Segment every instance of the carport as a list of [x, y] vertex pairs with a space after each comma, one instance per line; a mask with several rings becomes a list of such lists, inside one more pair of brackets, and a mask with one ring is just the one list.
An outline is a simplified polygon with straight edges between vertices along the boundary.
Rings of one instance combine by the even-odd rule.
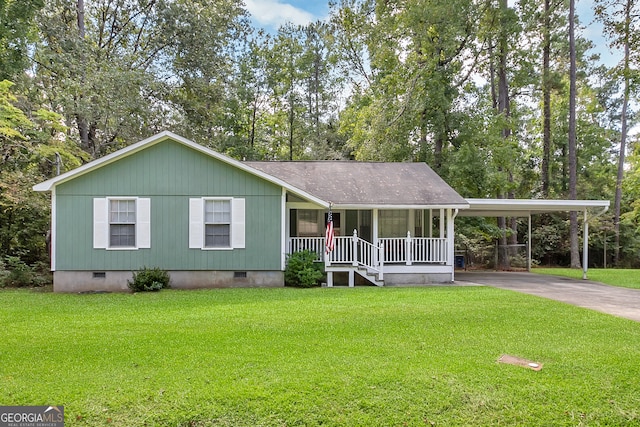
[[531, 271], [531, 217], [535, 214], [558, 212], [569, 212], [574, 211], [583, 213], [583, 279], [587, 279], [588, 261], [588, 248], [589, 222], [607, 211], [610, 205], [609, 200], [556, 200], [534, 199], [465, 199], [469, 204], [469, 208], [458, 211], [458, 216], [526, 218], [528, 219], [527, 246], [527, 270]]

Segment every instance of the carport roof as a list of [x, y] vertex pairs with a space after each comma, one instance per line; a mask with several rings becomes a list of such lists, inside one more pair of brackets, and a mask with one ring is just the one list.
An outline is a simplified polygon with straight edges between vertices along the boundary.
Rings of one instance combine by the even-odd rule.
[[534, 199], [472, 199], [465, 199], [469, 204], [469, 208], [460, 210], [457, 216], [512, 217], [525, 217], [531, 214], [536, 214], [553, 212], [572, 211], [584, 212], [591, 210], [597, 210], [599, 214], [605, 212], [609, 207], [611, 201], [605, 200], [556, 200]]

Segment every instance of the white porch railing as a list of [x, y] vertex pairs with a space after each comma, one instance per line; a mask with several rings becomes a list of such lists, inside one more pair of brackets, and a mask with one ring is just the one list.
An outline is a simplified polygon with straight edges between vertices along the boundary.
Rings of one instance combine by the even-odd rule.
[[[414, 263], [427, 264], [448, 264], [448, 243], [446, 238], [414, 238], [408, 232], [407, 237], [397, 238], [379, 238], [380, 249], [376, 250], [374, 245], [360, 238], [354, 232], [354, 236], [335, 236], [334, 250], [329, 254], [327, 260], [329, 264], [350, 264], [355, 266], [360, 265], [377, 271], [381, 264], [403, 264], [410, 265]], [[305, 250], [309, 250], [317, 254], [317, 261], [324, 261], [324, 237], [291, 237], [289, 241], [288, 253]]]
[[447, 264], [448, 258], [448, 243], [446, 238], [419, 238], [411, 237], [410, 233], [407, 233], [407, 237], [399, 238], [381, 238], [380, 241], [384, 250], [385, 263], [404, 263], [408, 265], [415, 263], [426, 263]]

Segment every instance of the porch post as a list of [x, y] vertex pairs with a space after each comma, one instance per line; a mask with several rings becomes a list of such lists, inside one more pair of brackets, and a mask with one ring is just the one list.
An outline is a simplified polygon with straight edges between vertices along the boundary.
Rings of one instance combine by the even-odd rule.
[[528, 233], [527, 242], [528, 240], [527, 247], [527, 271], [530, 272], [531, 270], [532, 256], [531, 247], [532, 249], [531, 237], [532, 233], [531, 232], [532, 222], [531, 218], [531, 214], [529, 211], [528, 218]]
[[439, 238], [444, 238], [445, 236], [445, 214], [444, 209], [440, 209], [439, 218]]
[[405, 242], [406, 263], [406, 265], [412, 265], [412, 257], [413, 259], [411, 240], [411, 235], [410, 231], [407, 231], [407, 236]]
[[414, 235], [415, 233], [415, 210], [413, 209], [409, 209], [408, 214], [408, 231], [411, 231]]
[[378, 209], [373, 208], [372, 213], [372, 243], [374, 246], [378, 246], [379, 228]]
[[433, 238], [433, 211], [434, 210], [430, 209], [428, 211], [428, 227], [427, 225], [428, 231], [428, 236], [429, 238]]
[[380, 244], [377, 250], [378, 254], [379, 268], [379, 280], [384, 280], [384, 251], [383, 246], [384, 245]]
[[447, 263], [446, 264], [451, 267], [451, 280], [453, 283], [455, 274], [454, 257], [454, 250], [455, 252], [454, 243], [454, 222], [452, 214], [452, 209], [447, 209], [447, 232], [446, 237], [448, 245]]
[[588, 222], [587, 211], [586, 207], [584, 211], [583, 238], [583, 280], [587, 280], [588, 262]]
[[353, 233], [352, 242], [352, 265], [354, 266], [358, 266], [358, 238], [357, 229], [354, 229]]

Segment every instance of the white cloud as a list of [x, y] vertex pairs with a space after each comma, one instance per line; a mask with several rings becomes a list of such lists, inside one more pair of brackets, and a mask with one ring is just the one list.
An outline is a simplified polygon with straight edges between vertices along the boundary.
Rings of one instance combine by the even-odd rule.
[[318, 19], [309, 12], [278, 0], [245, 0], [246, 8], [252, 16], [253, 20], [262, 26], [277, 27], [286, 23], [291, 23], [295, 25], [305, 25]]

